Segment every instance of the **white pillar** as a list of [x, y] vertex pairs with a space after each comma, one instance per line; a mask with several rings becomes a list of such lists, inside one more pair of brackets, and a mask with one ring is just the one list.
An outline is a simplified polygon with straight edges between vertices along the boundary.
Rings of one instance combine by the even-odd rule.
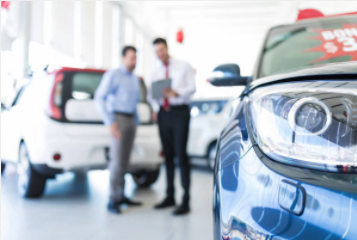
[[137, 74], [143, 77], [144, 71], [143, 67], [144, 65], [144, 56], [145, 52], [144, 47], [144, 37], [142, 32], [141, 29], [137, 28], [135, 28], [135, 42], [134, 44], [137, 50], [137, 57], [136, 74]]
[[119, 6], [119, 30], [118, 28], [119, 34], [119, 58], [121, 55], [121, 51], [125, 43], [124, 42], [124, 34], [125, 30], [124, 23], [124, 12], [122, 6]]
[[95, 4], [95, 67], [98, 68], [102, 68], [103, 64], [103, 1], [96, 1]]
[[112, 32], [113, 40], [112, 47], [113, 45], [112, 58], [112, 67], [115, 68], [119, 67], [121, 63], [121, 55], [122, 49], [124, 45], [124, 13], [121, 5], [117, 5], [115, 10], [113, 12], [113, 27]]
[[21, 16], [20, 31], [20, 35], [22, 46], [22, 53], [23, 53], [22, 57], [21, 66], [22, 71], [21, 72], [21, 76], [19, 76], [23, 78], [26, 77], [29, 69], [29, 45], [30, 41], [31, 25], [31, 19], [30, 15], [31, 9], [31, 2], [29, 1], [22, 1], [20, 7]]
[[103, 27], [102, 42], [103, 46], [102, 51], [102, 68], [106, 69], [111, 68], [112, 64], [112, 57], [113, 51], [112, 46], [112, 42], [113, 20], [112, 22], [113, 16], [113, 8], [118, 6], [114, 5], [111, 1], [103, 1]]
[[126, 15], [125, 15], [123, 24], [124, 28], [124, 32], [123, 30], [124, 36], [124, 46], [129, 45], [133, 45], [134, 41], [134, 24], [132, 18], [131, 18]]
[[81, 4], [81, 60], [87, 64], [87, 67], [94, 67], [95, 65], [95, 25], [95, 2], [93, 1], [82, 1]]

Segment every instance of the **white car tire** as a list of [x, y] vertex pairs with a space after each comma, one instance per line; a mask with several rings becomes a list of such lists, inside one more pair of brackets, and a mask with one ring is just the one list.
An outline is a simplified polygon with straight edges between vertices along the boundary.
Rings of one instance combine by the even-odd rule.
[[1, 173], [2, 175], [4, 171], [6, 166], [6, 163], [2, 162], [1, 163]]
[[160, 168], [156, 170], [145, 170], [132, 173], [133, 178], [138, 187], [142, 188], [146, 188], [150, 186], [157, 181], [160, 172]]
[[29, 198], [36, 198], [42, 195], [45, 188], [46, 182], [46, 177], [38, 173], [33, 167], [30, 160], [28, 152], [26, 146], [24, 142], [20, 143], [19, 156], [19, 160], [17, 168], [18, 170], [18, 189], [19, 193], [22, 197]]

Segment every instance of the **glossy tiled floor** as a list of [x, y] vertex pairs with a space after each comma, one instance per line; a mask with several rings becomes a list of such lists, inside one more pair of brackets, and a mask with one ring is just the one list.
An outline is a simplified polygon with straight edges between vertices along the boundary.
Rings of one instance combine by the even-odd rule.
[[[1, 179], [1, 240], [112, 240], [131, 240], [142, 239], [169, 240], [212, 239], [212, 208], [211, 204], [212, 180], [212, 173], [204, 168], [194, 168], [192, 174], [192, 200], [191, 204], [192, 212], [188, 215], [180, 217], [171, 216], [172, 209], [157, 211], [151, 207], [164, 196], [165, 181], [163, 168], [158, 182], [149, 189], [136, 189], [131, 177], [127, 175], [127, 195], [144, 202], [144, 206], [137, 208], [129, 208], [123, 209], [123, 214], [118, 216], [108, 213], [106, 209], [108, 190], [108, 171], [92, 171], [86, 176], [80, 176], [69, 173], [60, 176], [55, 180], [49, 180], [44, 197], [32, 200], [23, 199], [18, 196], [16, 187], [17, 181], [16, 173], [14, 168], [8, 167]], [[177, 201], [181, 195], [181, 190], [178, 171], [176, 175]]]

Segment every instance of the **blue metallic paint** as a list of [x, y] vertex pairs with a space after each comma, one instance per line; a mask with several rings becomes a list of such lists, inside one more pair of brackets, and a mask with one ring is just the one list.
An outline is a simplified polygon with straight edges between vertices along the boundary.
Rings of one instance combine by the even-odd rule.
[[[245, 119], [245, 109], [246, 101], [243, 100], [237, 108], [237, 111], [228, 127], [222, 132], [217, 154], [214, 184], [214, 194], [213, 205], [215, 226], [214, 227], [214, 236], [216, 240], [221, 239], [312, 239], [316, 240], [323, 239], [357, 239], [357, 214], [357, 193], [342, 190], [335, 190], [311, 184], [311, 179], [298, 178], [289, 178], [289, 169], [295, 169], [286, 165], [283, 174], [274, 171], [266, 165], [263, 161], [273, 161], [269, 159], [262, 160], [262, 154], [257, 146], [253, 145], [249, 137]], [[282, 192], [281, 184], [285, 181], [298, 185], [304, 192], [306, 201], [303, 207], [301, 216], [286, 210], [279, 203], [279, 196]], [[238, 138], [224, 139], [230, 136], [229, 131], [241, 131], [241, 144], [248, 147], [238, 148], [236, 154], [228, 154], [225, 149], [233, 150], [230, 146], [231, 142], [236, 142]], [[231, 163], [220, 168], [219, 163], [223, 159]], [[289, 193], [293, 203], [298, 196]], [[223, 146], [221, 142], [226, 142]]]
[[316, 79], [329, 80], [335, 80], [344, 78], [345, 79], [355, 79], [357, 75], [356, 71], [357, 67], [357, 60], [352, 62], [345, 62], [329, 64], [314, 66], [307, 68], [302, 69], [287, 73], [273, 75], [254, 80], [248, 87], [249, 91], [261, 86], [278, 82], [296, 81], [305, 80], [307, 79], [312, 80]]

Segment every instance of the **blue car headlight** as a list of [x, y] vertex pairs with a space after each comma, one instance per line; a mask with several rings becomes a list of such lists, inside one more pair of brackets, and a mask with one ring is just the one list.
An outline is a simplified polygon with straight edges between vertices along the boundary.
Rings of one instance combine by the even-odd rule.
[[248, 105], [250, 125], [255, 142], [266, 155], [272, 159], [286, 164], [336, 172], [350, 172], [357, 171], [357, 83], [337, 81], [339, 82], [308, 82], [290, 83], [260, 88], [251, 94]]

